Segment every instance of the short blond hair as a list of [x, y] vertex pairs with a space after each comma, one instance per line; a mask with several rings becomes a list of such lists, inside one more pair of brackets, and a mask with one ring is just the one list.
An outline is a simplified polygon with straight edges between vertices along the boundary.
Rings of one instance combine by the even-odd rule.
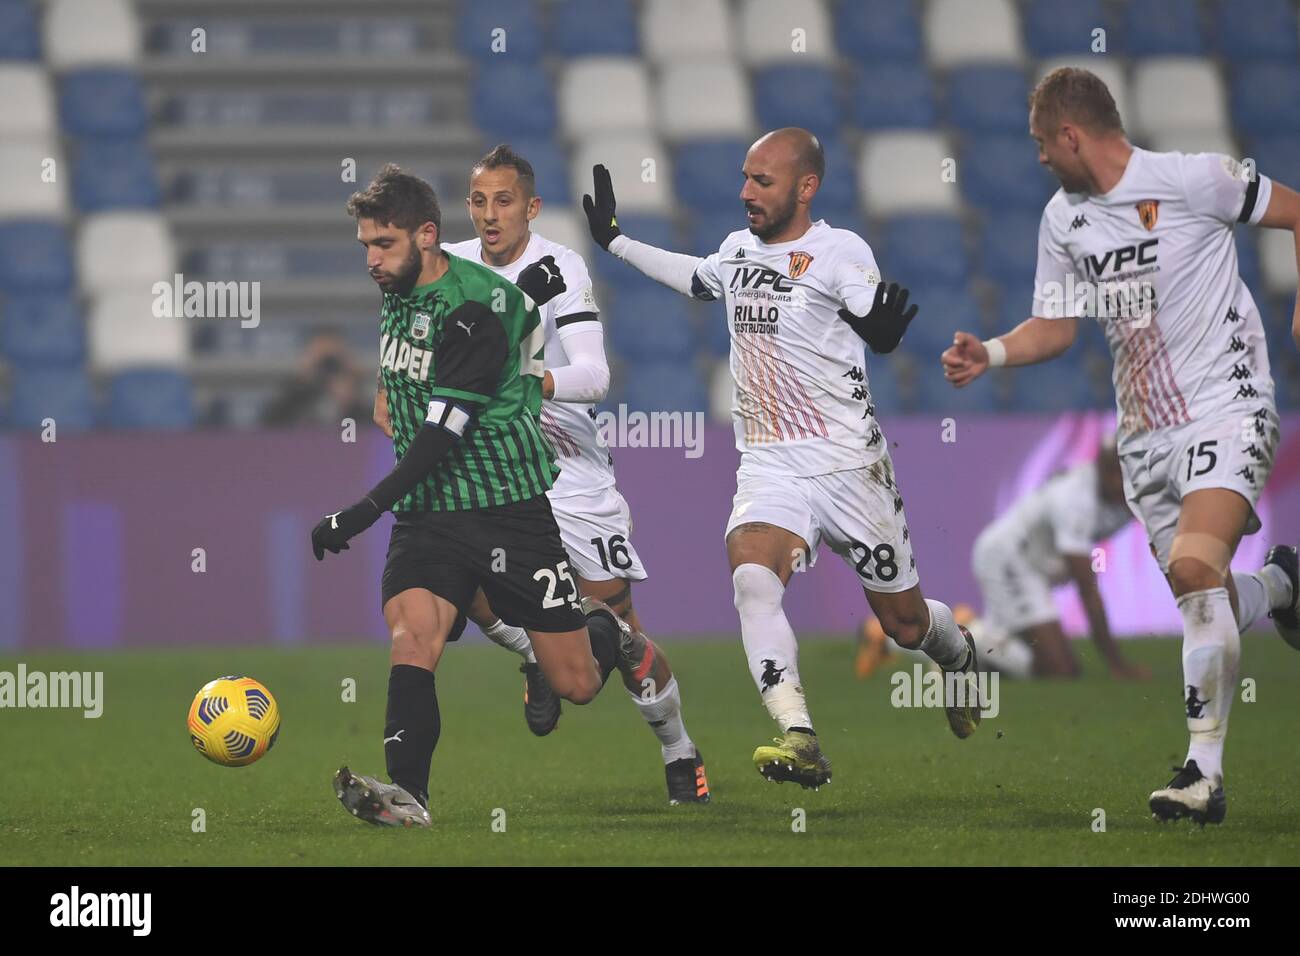
[[1059, 67], [1042, 78], [1029, 95], [1029, 106], [1042, 132], [1055, 133], [1064, 121], [1069, 120], [1093, 133], [1124, 133], [1123, 125], [1114, 99], [1107, 86], [1096, 74], [1084, 69], [1072, 67]]

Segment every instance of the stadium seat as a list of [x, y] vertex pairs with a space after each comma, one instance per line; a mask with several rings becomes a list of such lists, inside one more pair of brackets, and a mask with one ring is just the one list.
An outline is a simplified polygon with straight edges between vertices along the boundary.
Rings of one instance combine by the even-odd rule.
[[88, 322], [90, 364], [97, 370], [117, 371], [140, 366], [156, 366], [175, 367], [184, 363], [189, 353], [188, 331], [194, 320], [190, 318], [160, 317], [154, 315], [154, 297], [148, 287], [138, 287], [127, 290], [111, 292], [98, 297], [92, 306]]
[[[13, 142], [0, 137], [0, 170], [5, 171], [0, 177], [0, 219], [25, 217], [40, 218], [62, 218], [68, 207], [66, 166], [62, 160], [61, 152], [53, 140], [41, 137]], [[52, 182], [47, 172], [53, 175]]]
[[94, 404], [91, 387], [84, 368], [80, 366], [46, 366], [16, 369], [13, 375], [11, 399], [10, 422], [15, 428], [40, 429], [45, 418], [53, 419], [57, 429], [84, 430], [94, 426]]
[[[1040, 62], [1033, 80], [1034, 85], [1050, 72], [1060, 67], [1067, 66], [1086, 69], [1098, 76], [1105, 84], [1115, 100], [1119, 113], [1127, 128], [1131, 122], [1131, 116], [1127, 75], [1124, 69], [1116, 59], [1093, 55], [1087, 55], [1058, 57]], [[1026, 105], [1026, 125], [1029, 119]]]
[[[954, 332], [961, 330], [984, 337], [987, 330], [979, 305], [971, 288], [955, 286], [927, 285], [911, 287], [911, 301], [918, 306], [918, 314], [909, 326], [903, 341], [903, 348], [923, 361], [925, 367], [937, 366], [938, 356], [952, 344]], [[896, 268], [890, 263], [891, 277]]]
[[92, 66], [117, 65], [134, 66], [139, 62], [141, 32], [133, 5], [126, 0], [49, 0], [46, 6], [44, 29], [44, 48], [47, 61], [52, 68], [59, 71]]
[[689, 365], [696, 351], [696, 337], [688, 316], [688, 300], [674, 291], [659, 286], [639, 291], [621, 290], [614, 300], [605, 324], [609, 340], [616, 353], [635, 368], [644, 362], [676, 362]]
[[1263, 282], [1258, 244], [1255, 227], [1239, 224], [1234, 230], [1234, 236], [1238, 262], [1238, 273], [1258, 302], [1264, 294], [1265, 287]]
[[947, 115], [949, 123], [962, 131], [976, 133], [1021, 133], [1027, 129], [1027, 102], [1028, 90], [1022, 70], [1018, 67], [990, 66], [985, 65], [958, 68], [949, 73], [947, 79]]
[[711, 139], [684, 143], [675, 153], [674, 173], [677, 197], [682, 204], [696, 210], [735, 210], [738, 218], [742, 205], [739, 195], [743, 184], [741, 170], [749, 143], [743, 140], [725, 139]]
[[131, 71], [112, 69], [88, 69], [68, 73], [61, 80], [60, 113], [63, 130], [73, 136], [95, 137], [116, 137], [139, 136], [147, 135], [149, 122], [142, 88], [138, 77]]
[[[620, 212], [618, 216], [620, 228], [624, 234], [635, 240], [663, 249], [675, 252], [685, 252], [670, 217], [643, 213], [632, 213], [624, 214]], [[642, 288], [657, 284], [643, 275], [637, 270], [616, 257], [602, 250], [596, 250], [589, 264], [603, 281], [617, 288], [626, 287]]]
[[1051, 362], [1016, 368], [1011, 378], [1014, 410], [1029, 413], [1055, 413], [1067, 411], [1106, 407], [1107, 402], [1098, 393], [1095, 383], [1085, 368], [1082, 357], [1072, 349]]
[[641, 32], [644, 55], [649, 61], [660, 64], [679, 59], [727, 61], [733, 57], [735, 31], [727, 0], [646, 0], [642, 7]]
[[1119, 29], [1110, 32], [1118, 41], [1123, 53], [1136, 57], [1167, 56], [1195, 56], [1205, 52], [1205, 46], [1202, 38], [1196, 0], [1142, 0], [1142, 2], [1127, 4], [1124, 8]]
[[53, 99], [46, 73], [39, 65], [0, 61], [0, 137], [5, 139], [50, 136], [57, 128]]
[[915, 0], [874, 0], [870, 4], [845, 0], [840, 0], [835, 7], [835, 34], [841, 55], [860, 63], [884, 59], [919, 61], [922, 57], [921, 30]]
[[[982, 381], [961, 389], [954, 388], [943, 376], [938, 366], [937, 355], [929, 356], [916, 355], [912, 387], [914, 408], [917, 413], [935, 415], [951, 415], [961, 413], [973, 413], [984, 414], [996, 411], [998, 395], [992, 381]], [[888, 415], [888, 406], [881, 406], [885, 411]]]
[[986, 136], [968, 141], [962, 153], [959, 178], [964, 195], [973, 204], [996, 215], [1013, 210], [1041, 212], [1043, 206], [1059, 185], [1049, 172], [1039, 164], [1033, 142], [1025, 136]]
[[856, 65], [846, 111], [853, 122], [867, 130], [881, 130], [931, 127], [936, 125], [935, 97], [930, 72], [922, 63], [896, 60], [869, 60]]
[[718, 251], [725, 238], [733, 232], [748, 228], [743, 213], [743, 207], [738, 199], [734, 210], [725, 208], [693, 210], [690, 225], [688, 242], [685, 251], [692, 255], [706, 257]]
[[4, 295], [0, 302], [0, 353], [14, 365], [33, 366], [40, 364], [80, 365], [86, 358], [85, 325], [81, 314], [71, 296], [65, 292], [43, 291]]
[[937, 68], [946, 69], [967, 64], [996, 62], [1017, 63], [1023, 59], [1020, 28], [1017, 10], [1012, 0], [933, 0], [925, 6], [924, 22], [925, 34], [930, 63]]
[[1297, 287], [1296, 251], [1293, 236], [1284, 230], [1264, 229], [1259, 231], [1260, 257], [1262, 277], [1269, 292], [1275, 294], [1281, 293], [1294, 295]]
[[[814, 200], [813, 219], [824, 218], [831, 212], [846, 222], [850, 219], [856, 220], [860, 205], [855, 170], [855, 162], [852, 154], [842, 141], [832, 137], [820, 138], [825, 156], [825, 173]], [[844, 215], [851, 212], [851, 216]]]
[[83, 212], [99, 212], [117, 209], [156, 209], [161, 203], [161, 193], [148, 144], [142, 139], [95, 139], [83, 138], [76, 143], [73, 171], [73, 202]]
[[540, 64], [527, 61], [512, 61], [501, 63], [487, 61], [480, 64], [474, 76], [471, 98], [471, 115], [479, 128], [490, 138], [505, 140], [522, 137], [550, 137], [556, 129], [557, 115], [554, 93], [550, 79]]
[[75, 278], [69, 239], [65, 229], [60, 223], [38, 220], [0, 220], [0, 293], [19, 293], [49, 291], [60, 291], [73, 287]]
[[929, 285], [964, 285], [969, 274], [962, 223], [958, 217], [947, 215], [925, 215], [921, 216], [901, 216], [886, 222], [877, 257], [883, 273], [887, 270], [889, 277], [918, 292]]
[[1285, 183], [1287, 178], [1294, 175], [1293, 171], [1300, 168], [1300, 134], [1294, 131], [1287, 135], [1263, 136], [1254, 138], [1248, 142], [1250, 156], [1256, 160], [1258, 170], [1265, 175], [1281, 177]]
[[1040, 58], [1072, 55], [1079, 56], [1091, 54], [1093, 39], [1092, 30], [1106, 27], [1106, 20], [1102, 11], [1101, 0], [1030, 0], [1025, 10], [1024, 26], [1026, 45], [1033, 56]]
[[903, 384], [900, 380], [900, 365], [907, 363], [900, 361], [902, 353], [893, 353], [885, 355], [875, 355], [869, 352], [864, 352], [864, 366], [871, 401], [876, 407], [876, 416], [878, 420], [887, 420], [892, 415], [898, 415], [910, 410], [911, 400], [910, 391], [904, 389]]
[[837, 134], [841, 125], [840, 100], [835, 77], [830, 68], [823, 66], [778, 65], [760, 70], [755, 74], [753, 93], [761, 127], [765, 130], [794, 126], [807, 128], [820, 137], [829, 137]]
[[[522, 136], [505, 140], [533, 166], [537, 193], [542, 198], [545, 208], [549, 206], [565, 206], [572, 202], [569, 163], [564, 151], [550, 138], [530, 139]], [[438, 190], [440, 196], [443, 190]]]
[[755, 124], [750, 98], [750, 87], [744, 72], [734, 63], [683, 62], [666, 64], [663, 69], [658, 84], [658, 130], [667, 140], [676, 141], [690, 138], [740, 136], [750, 137]]
[[820, 0], [740, 0], [737, 13], [741, 26], [741, 39], [738, 54], [748, 65], [761, 65], [786, 61], [807, 64], [811, 62], [832, 63], [835, 57], [830, 20]]
[[577, 143], [571, 166], [574, 197], [592, 193], [593, 188], [592, 169], [595, 164], [603, 164], [609, 169], [615, 189], [619, 211], [636, 211], [666, 213], [672, 209], [672, 167], [668, 152], [655, 138], [646, 134], [624, 133], [604, 137], [587, 136]]
[[655, 116], [647, 71], [644, 65], [632, 58], [591, 57], [574, 60], [563, 68], [558, 85], [558, 98], [562, 127], [567, 137], [582, 138], [591, 134], [617, 131], [640, 132], [652, 128]]
[[713, 359], [707, 366], [707, 395], [708, 405], [707, 414], [710, 421], [720, 424], [731, 423], [731, 407], [735, 389], [727, 357]]
[[1300, 63], [1276, 61], [1272, 62], [1238, 64], [1231, 74], [1231, 119], [1236, 128], [1247, 135], [1268, 135], [1276, 131], [1300, 131]]
[[[471, 2], [458, 4], [458, 18], [456, 28], [456, 47], [461, 52], [477, 59], [491, 59], [497, 57], [508, 57], [513, 61], [538, 59], [542, 53], [543, 28], [536, 4], [531, 0], [478, 0]], [[504, 51], [499, 47], [504, 40]], [[505, 32], [496, 35], [497, 29]]]
[[701, 330], [700, 339], [708, 355], [714, 358], [726, 358], [730, 351], [730, 332], [731, 326], [725, 309], [716, 302], [698, 302], [687, 300], [687, 312], [693, 316], [697, 327]]
[[626, 384], [626, 402], [630, 409], [648, 412], [661, 411], [707, 411], [708, 398], [702, 374], [689, 363], [656, 362], [638, 365]]
[[1176, 151], [1190, 154], [1205, 152], [1214, 152], [1236, 157], [1241, 155], [1240, 149], [1236, 141], [1227, 130], [1178, 130], [1158, 133], [1137, 141], [1136, 144], [1158, 152]]
[[194, 423], [193, 397], [189, 377], [175, 370], [150, 368], [125, 371], [114, 376], [109, 382], [106, 413], [107, 425], [112, 428], [125, 429], [178, 430], [192, 427]]
[[143, 212], [107, 212], [87, 216], [83, 219], [76, 246], [77, 270], [82, 287], [93, 293], [122, 288], [147, 287], [157, 281], [171, 281], [175, 270], [175, 251], [165, 223], [158, 214]]
[[1213, 35], [1220, 53], [1229, 59], [1242, 62], [1275, 59], [1294, 63], [1300, 56], [1300, 31], [1297, 27], [1297, 14], [1293, 0], [1255, 0], [1250, 4], [1248, 16], [1244, 13], [1241, 4], [1227, 0], [1218, 0], [1215, 11]]
[[31, 0], [0, 0], [0, 61], [39, 60], [41, 55], [39, 20], [36, 4]]
[[544, 204], [540, 213], [531, 223], [532, 230], [552, 241], [571, 249], [583, 258], [590, 268], [593, 254], [609, 257], [607, 253], [597, 248], [592, 244], [585, 216], [568, 208], [557, 205], [548, 207]]
[[637, 26], [632, 3], [628, 0], [561, 0], [551, 11], [549, 22], [550, 51], [565, 56], [601, 55], [622, 55], [635, 56], [639, 54]]
[[947, 139], [937, 132], [909, 132], [881, 133], [866, 138], [859, 157], [858, 182], [865, 210], [872, 215], [890, 215], [905, 212], [956, 212], [960, 206], [957, 183], [942, 181], [941, 174], [945, 163], [957, 155]]
[[1026, 210], [1017, 212], [995, 210], [984, 216], [979, 233], [978, 260], [981, 274], [997, 284], [1022, 289], [1027, 304], [1036, 270], [1038, 233], [1041, 214]]
[[1224, 92], [1217, 69], [1210, 61], [1193, 58], [1166, 58], [1141, 61], [1135, 67], [1133, 89], [1134, 118], [1126, 123], [1132, 133], [1139, 136], [1182, 130], [1220, 132], [1229, 129]]

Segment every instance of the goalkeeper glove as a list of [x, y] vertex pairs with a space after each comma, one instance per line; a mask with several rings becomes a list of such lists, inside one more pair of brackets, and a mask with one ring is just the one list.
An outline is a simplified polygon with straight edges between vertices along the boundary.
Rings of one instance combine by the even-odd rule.
[[584, 193], [583, 200], [583, 207], [588, 219], [590, 231], [596, 243], [606, 250], [614, 239], [621, 234], [615, 218], [615, 208], [616, 204], [610, 174], [605, 166], [597, 164], [593, 168], [595, 198]]
[[311, 533], [312, 546], [315, 557], [318, 561], [323, 560], [325, 551], [336, 554], [349, 549], [348, 541], [367, 529], [377, 521], [381, 513], [378, 506], [367, 496], [356, 504], [339, 512], [327, 516], [318, 523]]
[[858, 316], [845, 309], [840, 309], [838, 313], [841, 319], [848, 323], [875, 354], [887, 354], [895, 349], [918, 310], [915, 304], [905, 311], [909, 291], [892, 282], [887, 289], [882, 281], [877, 285], [873, 306], [865, 316]]
[[515, 280], [515, 284], [538, 306], [543, 305], [566, 290], [564, 279], [553, 255], [547, 255], [527, 266]]

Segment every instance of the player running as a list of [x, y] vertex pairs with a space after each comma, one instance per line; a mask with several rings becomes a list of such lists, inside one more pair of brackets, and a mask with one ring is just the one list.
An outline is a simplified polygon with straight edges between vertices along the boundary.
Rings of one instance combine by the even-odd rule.
[[596, 610], [584, 616], [546, 493], [558, 471], [537, 419], [541, 401], [543, 329], [537, 307], [565, 291], [564, 278], [551, 255], [521, 270], [513, 284], [478, 263], [447, 255], [439, 246], [441, 214], [430, 185], [390, 164], [348, 202], [371, 275], [382, 290], [380, 378], [388, 394], [398, 463], [392, 472], [355, 505], [325, 517], [311, 532], [315, 557], [339, 552], [390, 508], [396, 513], [382, 583], [383, 612], [392, 642], [384, 747], [391, 785], [340, 768], [334, 779], [335, 792], [349, 812], [379, 826], [429, 826], [428, 779], [440, 725], [434, 673], [446, 642], [457, 638], [473, 595], [481, 587], [497, 608], [527, 629], [548, 682], [560, 696], [580, 705], [594, 698], [628, 646], [611, 613]]
[[[1054, 587], [1072, 580], [1077, 588], [1093, 639], [1113, 678], [1142, 680], [1150, 676], [1146, 668], [1127, 662], [1111, 635], [1105, 609], [1093, 567], [1093, 547], [1116, 533], [1133, 518], [1125, 502], [1122, 476], [1113, 438], [1102, 443], [1098, 457], [1054, 476], [1016, 502], [976, 537], [971, 566], [983, 596], [984, 617], [976, 617], [966, 605], [954, 607], [954, 617], [972, 633], [982, 666], [1016, 677], [1079, 677], [1079, 666], [1062, 629], [1052, 593]], [[877, 620], [866, 621], [860, 639], [857, 672], [863, 678], [886, 659], [887, 640]]]
[[[604, 399], [611, 381], [602, 328], [585, 261], [575, 252], [531, 231], [530, 223], [542, 209], [531, 164], [507, 145], [498, 145], [472, 167], [467, 207], [479, 238], [443, 246], [447, 253], [477, 262], [513, 281], [528, 262], [552, 255], [564, 275], [567, 290], [540, 308], [547, 363], [542, 382], [541, 429], [550, 441], [562, 468], [548, 495], [580, 594], [613, 610], [626, 623], [633, 649], [618, 662], [623, 682], [637, 708], [660, 742], [670, 803], [708, 802], [710, 797], [703, 762], [683, 723], [679, 687], [668, 661], [658, 646], [644, 634], [632, 603], [632, 582], [646, 579], [646, 572], [631, 540], [631, 516], [626, 502], [616, 488], [612, 457], [596, 428], [594, 403]], [[521, 655], [525, 677], [525, 717], [531, 731], [540, 737], [552, 732], [560, 716], [560, 702], [539, 669], [525, 629], [504, 623], [480, 590], [467, 614], [492, 641]], [[382, 390], [376, 398], [376, 421], [387, 426], [386, 401]]]
[[[1241, 537], [1261, 528], [1254, 508], [1271, 468], [1280, 434], [1263, 328], [1253, 298], [1238, 273], [1232, 227], [1238, 222], [1292, 230], [1300, 247], [1300, 195], [1224, 155], [1147, 152], [1128, 143], [1113, 98], [1103, 82], [1085, 69], [1061, 68], [1047, 75], [1031, 94], [1030, 133], [1038, 143], [1040, 160], [1062, 183], [1041, 217], [1032, 317], [1004, 336], [984, 342], [962, 331], [942, 357], [947, 379], [962, 388], [991, 366], [1017, 366], [1048, 360], [1064, 352], [1075, 338], [1077, 319], [1094, 316], [1100, 321], [1114, 359], [1113, 379], [1119, 412], [1118, 447], [1128, 503], [1147, 531], [1151, 548], [1175, 595], [1183, 620], [1183, 670], [1190, 749], [1171, 783], [1149, 795], [1150, 810], [1161, 821], [1187, 816], [1201, 823], [1225, 819], [1222, 757], [1230, 707], [1236, 691], [1241, 633], [1268, 611], [1286, 641], [1300, 650], [1296, 550], [1281, 544], [1270, 550], [1264, 567], [1254, 574], [1231, 572], [1230, 564]], [[1300, 299], [1291, 329], [1300, 344]]]
[[882, 284], [870, 249], [859, 236], [810, 218], [810, 205], [824, 176], [824, 153], [815, 135], [788, 127], [764, 135], [747, 151], [741, 192], [749, 227], [728, 235], [716, 253], [704, 259], [654, 248], [619, 234], [611, 179], [603, 166], [595, 166], [595, 197], [584, 196], [584, 205], [595, 242], [650, 277], [682, 293], [705, 301], [724, 297], [731, 336], [730, 366], [734, 381], [733, 422], [741, 462], [726, 542], [744, 645], [753, 679], [782, 737], [754, 752], [754, 764], [767, 779], [816, 787], [829, 781], [832, 767], [820, 748], [798, 673], [796, 639], [782, 608], [783, 593], [795, 566], [812, 566], [822, 540], [855, 568], [871, 606], [891, 636], [903, 646], [921, 649], [944, 669], [958, 674], [946, 714], [957, 737], [973, 734], [981, 713], [975, 690], [976, 651], [945, 604], [922, 598], [899, 490], [865, 377], [863, 339], [878, 353], [893, 350], [917, 308], [906, 309], [907, 291]]

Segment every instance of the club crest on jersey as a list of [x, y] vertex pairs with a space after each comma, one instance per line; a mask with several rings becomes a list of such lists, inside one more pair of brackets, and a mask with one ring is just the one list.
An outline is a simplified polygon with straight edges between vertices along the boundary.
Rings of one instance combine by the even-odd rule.
[[432, 318], [428, 313], [422, 312], [416, 312], [413, 317], [410, 333], [412, 339], [417, 340], [423, 340], [427, 338]]
[[1149, 231], [1153, 230], [1157, 222], [1159, 202], [1158, 200], [1144, 200], [1136, 203], [1136, 207], [1140, 221], [1145, 228]]
[[811, 254], [801, 251], [789, 252], [790, 261], [788, 270], [788, 274], [791, 279], [797, 279], [805, 273], [811, 264], [814, 258]]

